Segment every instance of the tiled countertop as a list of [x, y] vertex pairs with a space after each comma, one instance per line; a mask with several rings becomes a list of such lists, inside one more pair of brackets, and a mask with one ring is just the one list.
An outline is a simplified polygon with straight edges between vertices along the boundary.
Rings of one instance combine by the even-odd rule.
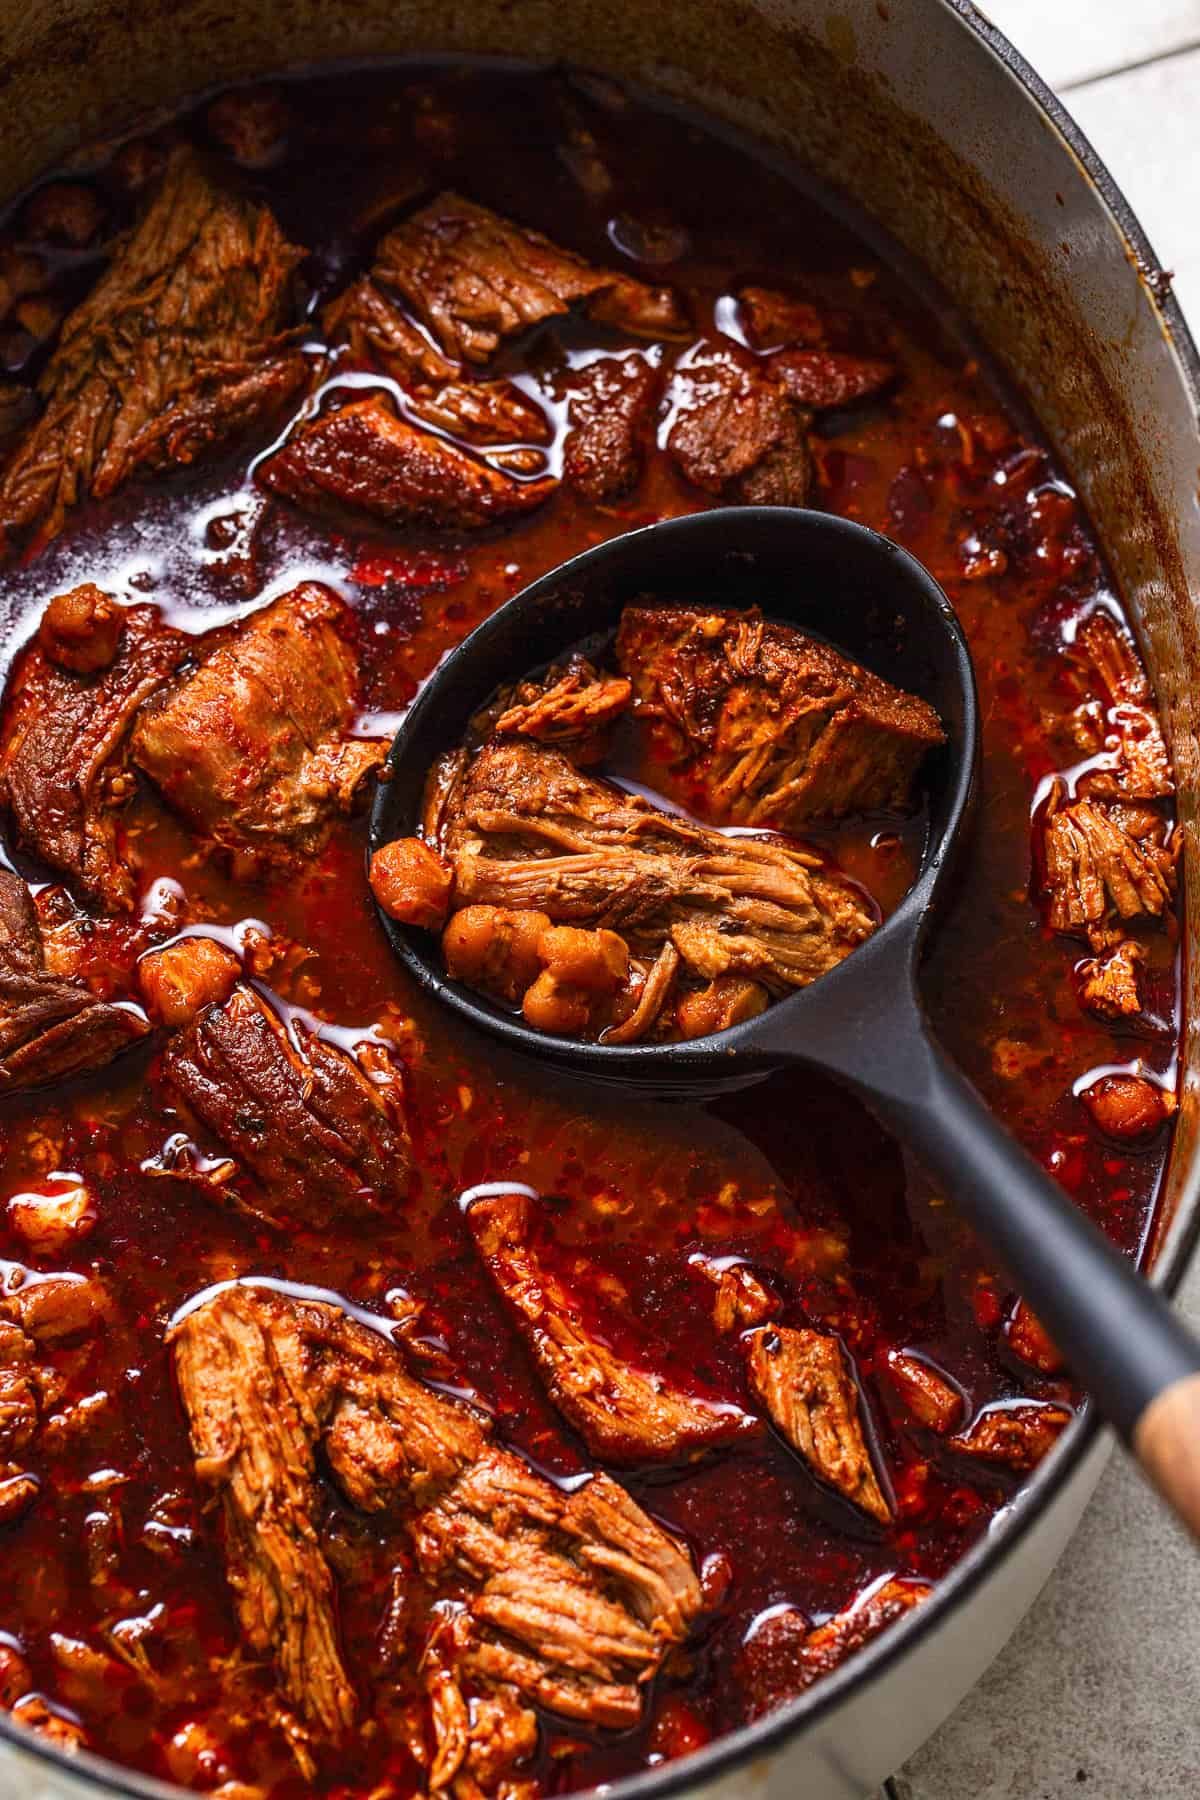
[[[1117, 1452], [1069, 1551], [1016, 1637], [948, 1723], [889, 1785], [898, 1800], [1190, 1800], [1200, 1798], [1200, 1556], [1147, 1493], [1123, 1456]], [[981, 7], [1060, 94], [1137, 211], [1162, 264], [1176, 272], [1176, 293], [1200, 333], [1200, 0], [986, 0]], [[1200, 1327], [1200, 1265], [1184, 1286], [1181, 1309]]]

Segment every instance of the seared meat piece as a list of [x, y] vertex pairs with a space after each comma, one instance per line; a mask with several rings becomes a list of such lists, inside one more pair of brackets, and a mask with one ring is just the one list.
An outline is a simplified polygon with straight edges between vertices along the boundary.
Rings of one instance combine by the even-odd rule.
[[496, 739], [468, 764], [443, 807], [443, 849], [454, 866], [458, 902], [544, 912], [554, 923], [585, 924], [622, 934], [635, 954], [656, 958], [668, 938], [691, 969], [708, 981], [728, 971], [751, 976], [776, 994], [805, 985], [840, 961], [875, 928], [859, 892], [821, 868], [818, 859], [789, 846], [747, 838], [725, 838], [584, 775], [556, 750]]
[[683, 476], [697, 486], [728, 501], [756, 505], [806, 505], [813, 485], [813, 467], [806, 434], [811, 415], [795, 403], [784, 384], [763, 364], [730, 340], [703, 343], [686, 353], [677, 364], [665, 400], [666, 417], [671, 420], [665, 444]]
[[635, 334], [655, 337], [685, 334], [689, 325], [670, 289], [654, 289], [625, 275], [591, 267], [576, 255], [472, 202], [446, 192], [388, 233], [377, 247], [374, 280], [402, 292], [448, 356], [478, 364], [486, 362], [504, 338], [566, 312], [577, 303], [584, 303], [594, 318]]
[[724, 1030], [757, 1016], [766, 1008], [770, 997], [761, 984], [739, 975], [719, 975], [702, 989], [689, 993], [681, 998], [676, 1015], [678, 1028], [683, 1039], [691, 1039]]
[[45, 1085], [83, 1071], [102, 1067], [149, 1031], [148, 1023], [138, 1009], [100, 1001], [82, 980], [58, 979], [47, 972], [37, 917], [29, 890], [16, 875], [0, 870], [0, 1092]]
[[578, 1295], [538, 1250], [539, 1221], [534, 1203], [524, 1194], [512, 1192], [479, 1198], [468, 1208], [468, 1221], [481, 1254], [558, 1407], [597, 1457], [612, 1463], [684, 1462], [755, 1429], [755, 1422], [734, 1407], [705, 1400], [681, 1390], [662, 1377], [626, 1362], [587, 1324]]
[[217, 1139], [254, 1179], [254, 1191], [243, 1197], [249, 1210], [275, 1223], [299, 1220], [319, 1227], [340, 1212], [402, 1205], [411, 1166], [400, 1073], [382, 1043], [362, 1042], [353, 1058], [293, 1017], [286, 1025], [253, 988], [240, 984], [222, 1005], [208, 1007], [172, 1039], [162, 1057], [161, 1074], [168, 1096]]
[[893, 1349], [887, 1355], [887, 1367], [893, 1386], [910, 1414], [922, 1425], [940, 1435], [945, 1435], [953, 1431], [961, 1421], [965, 1404], [963, 1394], [939, 1374], [924, 1358], [905, 1350]]
[[189, 653], [190, 639], [164, 626], [156, 609], [145, 605], [125, 609], [114, 657], [107, 666], [87, 674], [62, 666], [56, 633], [48, 632], [54, 657], [41, 637], [25, 652], [8, 687], [0, 733], [0, 802], [9, 810], [19, 842], [45, 862], [69, 875], [86, 895], [112, 910], [131, 910], [135, 883], [119, 852], [119, 808], [134, 790], [126, 759], [130, 734], [139, 706], [168, 680]]
[[1082, 652], [1103, 689], [1107, 704], [1108, 743], [1118, 750], [1118, 764], [1113, 771], [1098, 771], [1089, 776], [1089, 793], [1145, 800], [1170, 796], [1174, 791], [1170, 762], [1150, 685], [1133, 645], [1107, 612], [1095, 612], [1080, 626], [1075, 645]]
[[521, 682], [504, 694], [485, 722], [499, 735], [524, 737], [558, 748], [580, 767], [601, 760], [607, 748], [611, 725], [628, 709], [632, 688], [627, 678], [600, 674], [585, 657], [576, 654], [564, 665], [551, 669], [542, 680]]
[[1097, 953], [1119, 942], [1124, 936], [1120, 921], [1164, 916], [1174, 896], [1175, 850], [1172, 842], [1160, 843], [1148, 836], [1142, 841], [1123, 828], [1117, 814], [1086, 798], [1064, 805], [1061, 786], [1053, 794], [1045, 812], [1043, 841], [1044, 883], [1050, 928], [1065, 934], [1085, 936]]
[[805, 1461], [812, 1473], [880, 1523], [891, 1524], [892, 1509], [879, 1484], [864, 1435], [861, 1415], [862, 1403], [848, 1358], [836, 1338], [772, 1324], [748, 1332], [746, 1339], [750, 1385], [781, 1434]]
[[66, 1383], [45, 1353], [93, 1333], [101, 1326], [107, 1307], [107, 1295], [98, 1283], [72, 1273], [35, 1275], [12, 1263], [4, 1264], [4, 1284], [0, 1289], [0, 1526], [24, 1514], [37, 1498], [41, 1482], [18, 1462], [34, 1445], [40, 1431], [53, 1423], [51, 1409], [62, 1400]]
[[630, 355], [620, 358], [601, 356], [571, 374], [565, 385], [568, 428], [563, 450], [563, 479], [588, 499], [599, 504], [616, 498], [631, 489], [640, 477], [643, 455], [660, 380], [660, 371], [643, 356]]
[[1020, 1299], [1009, 1321], [1005, 1334], [1006, 1345], [1012, 1353], [1044, 1375], [1050, 1376], [1060, 1373], [1064, 1367], [1062, 1355], [1037, 1317], [1024, 1301]]
[[[320, 1500], [315, 1463], [324, 1385], [312, 1377], [312, 1349], [305, 1336], [306, 1308], [264, 1291], [233, 1288], [183, 1318], [169, 1333], [177, 1382], [188, 1419], [198, 1478], [221, 1493], [226, 1569], [243, 1635], [252, 1654], [273, 1657], [284, 1694], [310, 1726], [335, 1739], [349, 1731], [357, 1717], [357, 1700], [339, 1649], [333, 1579], [319, 1540]], [[316, 1765], [300, 1740], [306, 1774], [311, 1778]]]
[[324, 510], [333, 505], [395, 525], [416, 522], [468, 529], [484, 526], [531, 510], [546, 501], [556, 484], [549, 476], [522, 480], [443, 437], [422, 430], [398, 415], [386, 399], [376, 397], [346, 405], [298, 428], [284, 446], [256, 470], [256, 478], [265, 486], [300, 506]]
[[929, 1583], [889, 1576], [873, 1584], [822, 1625], [810, 1630], [797, 1609], [766, 1613], [743, 1645], [736, 1666], [736, 1678], [746, 1697], [748, 1718], [758, 1718], [806, 1689], [934, 1591]]
[[776, 1303], [764, 1285], [747, 1265], [694, 1253], [688, 1263], [711, 1281], [717, 1289], [713, 1307], [713, 1324], [722, 1334], [748, 1327], [762, 1325], [770, 1318]]
[[895, 378], [895, 366], [887, 361], [834, 351], [785, 349], [767, 359], [767, 369], [795, 402], [814, 411], [847, 406], [879, 392]]
[[477, 445], [548, 444], [552, 434], [545, 413], [510, 380], [463, 380], [460, 366], [440, 354], [399, 308], [370, 278], [362, 278], [328, 308], [324, 317], [325, 331], [331, 342], [346, 342], [355, 361], [380, 367], [407, 391], [413, 413], [439, 429]]
[[1139, 1142], [1154, 1136], [1162, 1127], [1175, 1108], [1175, 1096], [1155, 1083], [1130, 1073], [1120, 1073], [1100, 1077], [1081, 1092], [1080, 1098], [1097, 1126], [1108, 1136], [1122, 1142]]
[[738, 295], [740, 322], [748, 340], [756, 350], [771, 350], [787, 346], [814, 349], [829, 349], [831, 341], [831, 322], [836, 332], [847, 329], [845, 319], [837, 315], [833, 319], [810, 301], [772, 289], [751, 285], [741, 289]]
[[[428, 1582], [445, 1583], [464, 1605], [455, 1673], [513, 1687], [528, 1699], [586, 1724], [632, 1727], [641, 1717], [643, 1688], [671, 1646], [682, 1641], [702, 1602], [699, 1584], [686, 1553], [603, 1474], [568, 1494], [490, 1440], [486, 1426], [467, 1406], [430, 1391], [409, 1373], [393, 1343], [328, 1304], [290, 1298], [271, 1289], [233, 1285], [184, 1316], [171, 1333], [180, 1388], [191, 1423], [198, 1475], [222, 1488], [231, 1573], [243, 1627], [255, 1648], [272, 1648], [288, 1699], [324, 1730], [336, 1735], [353, 1720], [354, 1701], [337, 1648], [328, 1569], [314, 1540], [314, 1450], [322, 1442], [328, 1466], [352, 1503], [371, 1512], [403, 1507], [418, 1568]], [[274, 1528], [264, 1545], [263, 1521]]]
[[617, 662], [633, 682], [635, 712], [666, 727], [692, 782], [700, 786], [714, 817], [791, 828], [817, 817], [906, 806], [921, 759], [946, 736], [934, 711], [926, 702], [897, 688], [796, 629], [766, 621], [758, 611], [720, 611], [680, 607], [628, 608], [624, 611], [617, 640]]
[[1076, 972], [1080, 1004], [1104, 1018], [1118, 1019], [1138, 1015], [1142, 1006], [1137, 967], [1144, 954], [1142, 947], [1134, 940], [1124, 939], [1099, 957], [1078, 965]]
[[289, 331], [291, 274], [302, 253], [285, 241], [270, 212], [210, 182], [194, 152], [181, 147], [172, 153], [156, 198], [89, 296], [69, 317], [38, 386], [46, 408], [21, 442], [0, 481], [0, 546], [7, 551], [34, 529], [43, 540], [57, 534], [70, 507], [89, 495], [102, 500], [136, 474], [189, 463], [267, 418], [304, 381], [306, 365]]
[[1049, 1451], [1072, 1418], [1072, 1411], [1062, 1406], [1032, 1402], [1017, 1404], [1002, 1403], [979, 1412], [966, 1431], [947, 1439], [949, 1447], [964, 1455], [1021, 1472], [1033, 1469]]
[[429, 1766], [428, 1787], [432, 1796], [450, 1791], [456, 1800], [481, 1800], [481, 1796], [498, 1794], [500, 1800], [522, 1800], [533, 1785], [511, 1779], [512, 1766], [527, 1761], [538, 1748], [537, 1716], [523, 1703], [512, 1684], [483, 1685], [481, 1691], [464, 1692], [471, 1684], [462, 1664], [472, 1645], [472, 1623], [463, 1613], [438, 1619], [419, 1660], [432, 1724], [433, 1752]]
[[167, 799], [192, 825], [230, 850], [312, 855], [322, 846], [334, 812], [352, 810], [367, 777], [381, 762], [387, 746], [346, 736], [354, 716], [358, 673], [349, 607], [329, 589], [307, 582], [254, 614], [228, 634], [218, 634], [216, 648], [157, 704], [143, 708], [133, 736], [133, 757]]

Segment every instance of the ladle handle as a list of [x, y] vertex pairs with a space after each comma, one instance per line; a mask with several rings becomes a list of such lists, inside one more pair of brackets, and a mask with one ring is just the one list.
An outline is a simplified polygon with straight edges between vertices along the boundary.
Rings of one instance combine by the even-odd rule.
[[1200, 1539], [1200, 1342], [1154, 1290], [997, 1119], [974, 1088], [922, 1025], [910, 1050], [906, 1040], [903, 1079], [882, 1077], [876, 1085], [862, 1069], [855, 1083], [881, 1119], [913, 1151], [995, 1251], [1077, 1375], [1136, 1456], [1150, 1482], [1196, 1537]]

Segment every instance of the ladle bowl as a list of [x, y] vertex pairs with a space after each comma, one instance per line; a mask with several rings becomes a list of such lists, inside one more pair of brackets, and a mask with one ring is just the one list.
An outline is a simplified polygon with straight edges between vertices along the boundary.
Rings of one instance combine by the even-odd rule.
[[447, 976], [437, 937], [379, 915], [399, 957], [423, 988], [472, 1023], [543, 1066], [652, 1097], [707, 1098], [787, 1067], [817, 1068], [841, 1079], [910, 1148], [981, 1233], [1168, 1502], [1200, 1536], [1200, 1346], [1168, 1307], [996, 1118], [933, 1038], [917, 989], [921, 952], [970, 821], [980, 750], [977, 697], [969, 650], [952, 606], [930, 574], [901, 547], [856, 522], [806, 509], [724, 508], [664, 522], [615, 538], [566, 562], [523, 590], [466, 638], [432, 674], [396, 733], [370, 821], [370, 851], [417, 831], [426, 776], [438, 756], [463, 742], [471, 719], [498, 689], [554, 662], [575, 647], [603, 647], [629, 603], [759, 607], [767, 617], [823, 637], [848, 657], [932, 704], [946, 728], [947, 743], [927, 759], [921, 776], [928, 829], [915, 880], [901, 903], [868, 940], [828, 973], [738, 1027], [686, 1042], [611, 1046], [544, 1034]]

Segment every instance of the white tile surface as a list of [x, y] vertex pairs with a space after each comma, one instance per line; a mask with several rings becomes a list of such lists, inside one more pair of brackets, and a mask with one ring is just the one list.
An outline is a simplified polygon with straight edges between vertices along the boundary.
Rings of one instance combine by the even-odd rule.
[[1200, 45], [1200, 0], [976, 0], [980, 10], [1013, 42], [1051, 86], [1060, 90], [1186, 47]]
[[[900, 1790], [912, 1800], [1200, 1800], [1200, 1556], [1149, 1495], [1122, 1455], [1111, 1464], [1072, 1546], [1015, 1639], [954, 1716], [901, 1773]], [[1078, 83], [1066, 101], [1137, 211], [1163, 264], [1176, 270], [1176, 291], [1195, 328], [1200, 327], [1200, 49], [1182, 47], [1200, 42], [1200, 0], [989, 0], [988, 13], [1052, 84]], [[1200, 1328], [1200, 1264], [1184, 1286], [1183, 1311]], [[1142, 65], [1094, 80], [1089, 77], [1132, 61]]]

